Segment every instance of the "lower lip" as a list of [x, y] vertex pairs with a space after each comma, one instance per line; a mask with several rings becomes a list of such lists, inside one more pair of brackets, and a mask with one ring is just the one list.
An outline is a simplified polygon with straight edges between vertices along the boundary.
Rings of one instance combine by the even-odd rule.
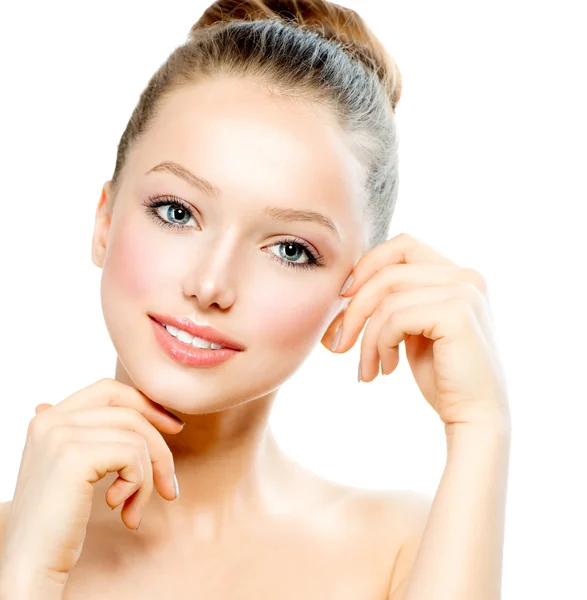
[[240, 351], [228, 348], [216, 350], [202, 349], [190, 346], [180, 341], [170, 334], [162, 324], [150, 317], [156, 339], [170, 357], [183, 364], [189, 366], [214, 366], [223, 363], [231, 357], [240, 352]]

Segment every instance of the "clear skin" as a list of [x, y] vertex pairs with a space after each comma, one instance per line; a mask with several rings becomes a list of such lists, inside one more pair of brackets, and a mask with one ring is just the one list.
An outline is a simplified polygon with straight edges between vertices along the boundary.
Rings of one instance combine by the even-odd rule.
[[[367, 230], [361, 212], [364, 172], [349, 147], [349, 140], [324, 107], [276, 97], [256, 80], [223, 78], [181, 90], [167, 98], [149, 132], [133, 146], [124, 169], [121, 186], [112, 210], [111, 182], [106, 182], [97, 205], [91, 260], [102, 269], [101, 297], [105, 321], [117, 354], [115, 378], [186, 422], [180, 433], [158, 430], [171, 450], [181, 494], [176, 501], [153, 492], [144, 508], [136, 505], [137, 494], [123, 505], [123, 527], [104, 499], [119, 474], [112, 472], [93, 484], [93, 500], [82, 552], [68, 576], [64, 599], [135, 598], [265, 599], [388, 598], [392, 572], [399, 551], [407, 537], [421, 532], [429, 504], [413, 493], [353, 489], [321, 478], [291, 460], [279, 448], [267, 423], [279, 387], [298, 369], [319, 341], [329, 348], [349, 300], [339, 295], [349, 274], [366, 249]], [[245, 346], [245, 350], [217, 367], [184, 367], [162, 352], [153, 336], [149, 312], [190, 317], [210, 324]], [[265, 207], [318, 211], [333, 221], [339, 235], [309, 221], [281, 222], [264, 215]], [[220, 197], [205, 194], [170, 172], [145, 173], [163, 161], [175, 161], [222, 190]], [[286, 261], [305, 263], [308, 259], [302, 249], [288, 259], [282, 241], [294, 237], [322, 255], [325, 265], [305, 270], [286, 266]], [[150, 195], [171, 196], [155, 213], [184, 224], [185, 231], [158, 225], [144, 204]], [[43, 580], [26, 598], [62, 599], [62, 586]], [[10, 571], [0, 585], [12, 599], [18, 596]], [[178, 199], [189, 205], [193, 218], [167, 209]], [[400, 579], [413, 560], [414, 550], [402, 554], [403, 568], [394, 570]], [[10, 506], [0, 504], [0, 546]], [[143, 517], [139, 531], [129, 531]], [[51, 406], [40, 404], [37, 414]]]
[[[148, 545], [151, 530], [160, 544], [162, 531], [176, 541], [215, 540], [245, 523], [304, 500], [294, 465], [282, 454], [266, 424], [279, 387], [297, 370], [318, 342], [328, 339], [346, 302], [339, 294], [356, 261], [366, 249], [361, 211], [361, 167], [350, 150], [347, 138], [325, 108], [272, 96], [255, 80], [221, 78], [174, 92], [164, 103], [150, 131], [134, 145], [124, 169], [121, 187], [110, 215], [110, 182], [105, 183], [97, 209], [92, 250], [92, 261], [103, 269], [101, 295], [105, 321], [118, 356], [114, 378], [139, 390], [187, 423], [179, 435], [162, 435], [173, 452], [183, 510], [153, 494], [141, 528]], [[163, 355], [154, 338], [148, 312], [191, 317], [210, 324], [244, 345], [246, 350], [217, 367], [186, 367]], [[327, 228], [314, 222], [278, 222], [263, 213], [266, 206], [318, 211], [333, 220], [341, 239]], [[161, 216], [185, 228], [177, 231], [156, 224], [143, 204], [150, 195], [177, 197], [190, 205], [193, 217], [164, 207], [156, 209]], [[170, 172], [145, 173], [164, 160], [177, 162], [221, 189], [221, 197], [210, 196]], [[283, 257], [283, 238], [295, 236], [320, 252], [326, 265], [307, 269], [290, 268], [277, 260], [305, 263], [308, 259], [301, 248], [293, 258]]]
[[[118, 355], [115, 376], [127, 393], [134, 387], [187, 423], [179, 434], [160, 432], [172, 451], [181, 490], [180, 499], [170, 502], [153, 493], [142, 512], [146, 520], [137, 534], [116, 527], [105, 502], [93, 502], [82, 554], [68, 580], [66, 600], [139, 597], [297, 599], [466, 600], [499, 598], [510, 428], [504, 382], [491, 332], [485, 282], [475, 270], [460, 267], [413, 237], [401, 234], [364, 255], [365, 227], [360, 218], [361, 172], [341, 132], [324, 109], [273, 97], [253, 80], [221, 79], [178, 92], [168, 99], [149, 133], [132, 149], [113, 214], [108, 211], [111, 189], [106, 182], [98, 205], [92, 251], [93, 262], [103, 269], [102, 301], [106, 323]], [[399, 343], [405, 341], [408, 362], [422, 394], [444, 422], [447, 435], [447, 463], [434, 500], [410, 493], [355, 490], [320, 479], [282, 454], [266, 423], [279, 386], [300, 366], [318, 340], [329, 346], [345, 308], [343, 334], [337, 352], [349, 350], [369, 316], [361, 349], [363, 381], [373, 381], [381, 357], [383, 373], [391, 373], [397, 365]], [[155, 345], [147, 312], [189, 316], [212, 323], [247, 348], [218, 368], [186, 368], [171, 360]], [[196, 229], [176, 231], [156, 225], [142, 204], [150, 194], [177, 196], [194, 207]], [[298, 271], [278, 263], [269, 248], [294, 235], [322, 253], [326, 266]], [[207, 178], [223, 190], [220, 198], [198, 192], [170, 173], [144, 174], [157, 163], [172, 159]], [[314, 223], [277, 223], [262, 213], [266, 205], [320, 211], [335, 222], [339, 236]], [[0, 580], [0, 597], [17, 597], [9, 580]], [[117, 476], [95, 482], [96, 497], [103, 495]], [[341, 298], [341, 286], [352, 269], [356, 281]], [[63, 598], [44, 589], [25, 597]], [[0, 505], [0, 542], [8, 511]], [[130, 501], [131, 523], [138, 521], [137, 507]], [[465, 357], [473, 367], [461, 369]], [[294, 261], [306, 262], [302, 251]]]

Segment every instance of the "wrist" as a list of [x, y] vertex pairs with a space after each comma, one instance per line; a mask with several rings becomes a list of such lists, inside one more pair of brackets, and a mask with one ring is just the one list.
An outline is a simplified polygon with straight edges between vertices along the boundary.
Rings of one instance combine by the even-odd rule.
[[455, 423], [445, 426], [447, 445], [447, 454], [459, 456], [466, 455], [469, 459], [489, 454], [508, 452], [511, 444], [511, 425], [508, 419], [497, 419], [474, 423]]
[[445, 424], [445, 432], [447, 436], [478, 436], [498, 438], [509, 438], [511, 435], [511, 419], [509, 411], [496, 411], [483, 414], [473, 420]]

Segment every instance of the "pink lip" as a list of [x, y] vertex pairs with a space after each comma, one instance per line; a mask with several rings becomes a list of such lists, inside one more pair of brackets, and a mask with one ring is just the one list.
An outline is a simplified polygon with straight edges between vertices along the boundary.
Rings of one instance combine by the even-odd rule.
[[155, 337], [158, 342], [163, 349], [170, 357], [187, 366], [214, 366], [223, 363], [231, 357], [237, 355], [240, 351], [228, 347], [216, 350], [208, 349], [201, 349], [182, 342], [170, 334], [163, 324], [151, 317], [150, 321], [152, 325]]
[[151, 318], [164, 325], [170, 325], [187, 332], [192, 335], [234, 350], [244, 350], [244, 346], [226, 336], [212, 327], [195, 325], [190, 319], [182, 317], [167, 316], [150, 313]]

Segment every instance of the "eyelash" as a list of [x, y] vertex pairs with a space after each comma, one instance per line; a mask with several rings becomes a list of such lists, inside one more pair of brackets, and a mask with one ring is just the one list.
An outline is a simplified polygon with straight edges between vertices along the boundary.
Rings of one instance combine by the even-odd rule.
[[[166, 220], [161, 217], [156, 209], [162, 206], [174, 206], [182, 208], [192, 217], [194, 217], [191, 207], [179, 198], [173, 196], [163, 197], [154, 195], [148, 197], [143, 204], [147, 209], [148, 216], [154, 220], [157, 224], [173, 230], [187, 229], [186, 225], [179, 225]], [[289, 268], [306, 270], [325, 265], [323, 257], [318, 251], [312, 251], [308, 245], [298, 238], [294, 237], [287, 237], [271, 245], [290, 244], [301, 247], [306, 254], [309, 260], [305, 263], [296, 263], [282, 259], [270, 252], [273, 259]]]

